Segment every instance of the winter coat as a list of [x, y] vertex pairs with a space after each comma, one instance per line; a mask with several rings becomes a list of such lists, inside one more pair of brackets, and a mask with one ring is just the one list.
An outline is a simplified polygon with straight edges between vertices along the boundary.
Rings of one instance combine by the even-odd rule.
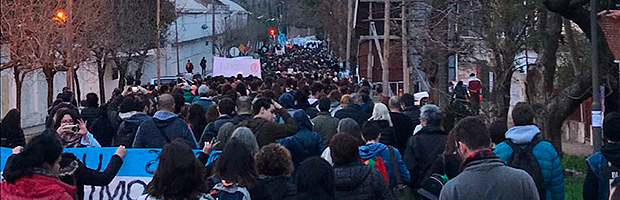
[[277, 141], [285, 147], [290, 151], [293, 163], [295, 168], [304, 160], [311, 157], [316, 156], [320, 156], [323, 151], [325, 147], [323, 143], [323, 139], [316, 133], [305, 128], [300, 129], [296, 134]]
[[490, 200], [538, 200], [539, 198], [535, 183], [531, 177], [525, 171], [506, 166], [502, 161], [496, 158], [489, 158], [470, 162], [465, 167], [462, 173], [448, 182], [442, 189], [439, 200], [477, 200], [481, 199]]
[[88, 129], [89, 131], [92, 130], [91, 127], [93, 123], [99, 116], [100, 111], [99, 107], [87, 107], [81, 110], [80, 117], [84, 120], [86, 120]]
[[402, 113], [396, 112], [391, 112], [389, 113], [394, 129], [394, 136], [395, 142], [394, 147], [396, 147], [399, 151], [404, 152], [406, 146], [409, 139], [413, 134], [414, 126], [411, 122], [411, 118], [408, 116]]
[[[226, 187], [221, 183], [217, 183], [213, 188], [214, 190], [218, 190], [227, 192], [231, 194], [238, 192], [239, 192], [244, 195], [243, 196], [242, 199], [245, 200], [251, 200], [251, 197], [249, 192], [246, 187], [241, 187], [236, 184], [231, 186]], [[209, 200], [218, 200], [209, 194], [208, 194], [206, 198]]]
[[[389, 178], [389, 184], [390, 188], [394, 188], [397, 184], [396, 179], [396, 175], [400, 176], [401, 183], [408, 183], [410, 179], [410, 174], [403, 160], [399, 151], [393, 147], [390, 147], [380, 142], [373, 143], [367, 144], [359, 146], [359, 154], [362, 159], [371, 159], [375, 158], [379, 156], [383, 159]], [[395, 161], [399, 166], [399, 171], [395, 173], [395, 168], [392, 164], [392, 160], [389, 148], [393, 148], [394, 157]]]
[[0, 195], [3, 200], [61, 200], [74, 199], [76, 191], [76, 187], [62, 182], [54, 177], [38, 174], [34, 174], [31, 176], [24, 176], [11, 183], [3, 180], [0, 184]]
[[335, 198], [339, 200], [390, 200], [394, 199], [392, 192], [378, 171], [374, 170], [368, 166], [364, 165], [360, 160], [352, 163], [343, 165], [334, 165], [335, 183]]
[[[550, 142], [542, 141], [534, 147], [532, 151], [535, 158], [537, 159], [541, 169], [545, 184], [546, 195], [545, 196], [547, 200], [557, 200], [564, 199], [565, 194], [564, 187], [564, 174], [559, 155]], [[536, 125], [526, 125], [524, 126], [516, 126], [509, 129], [506, 133], [506, 139], [511, 141], [518, 145], [524, 146], [528, 144], [536, 137], [540, 137], [540, 131]], [[495, 147], [494, 153], [498, 155], [500, 159], [506, 163], [510, 158], [514, 150], [505, 142], [502, 142]]]
[[359, 125], [361, 127], [368, 120], [369, 116], [369, 114], [368, 114], [363, 111], [362, 110], [361, 106], [354, 104], [350, 104], [335, 113], [334, 117], [339, 119], [341, 120], [345, 118], [351, 118], [355, 120]]
[[8, 127], [7, 130], [2, 130], [2, 137], [0, 142], [0, 146], [4, 147], [13, 148], [17, 146], [25, 146], [26, 142], [25, 141], [25, 137], [22, 129], [21, 128], [14, 130], [8, 130]]
[[395, 146], [396, 141], [395, 140], [395, 136], [394, 127], [390, 125], [388, 120], [376, 120], [378, 121], [373, 121], [378, 124], [380, 128], [380, 134], [381, 132], [380, 138], [380, 142], [387, 145]]
[[296, 185], [290, 183], [289, 178], [282, 176], [278, 176], [274, 177], [267, 177], [259, 179], [254, 188], [249, 190], [252, 200], [296, 200], [297, 192]]
[[152, 119], [148, 119], [143, 122], [138, 129], [132, 146], [135, 148], [162, 148], [165, 144], [170, 142], [177, 138], [182, 138], [187, 140], [192, 148], [198, 148], [197, 142], [188, 124], [174, 113], [166, 111], [157, 111]]
[[402, 113], [410, 117], [413, 128], [414, 127], [419, 124], [420, 124], [419, 118], [420, 116], [420, 107], [415, 105], [405, 108], [405, 109]]
[[201, 97], [195, 102], [194, 103], [194, 104], [198, 104], [202, 106], [206, 110], [208, 110], [210, 106], [214, 103], [212, 99], [207, 97]]
[[114, 142], [114, 146], [124, 145], [128, 148], [131, 148], [137, 132], [139, 126], [146, 120], [152, 117], [145, 113], [138, 113], [124, 119], [121, 123], [118, 129]]
[[117, 133], [117, 127], [113, 126], [108, 117], [106, 116], [101, 116], [95, 120], [90, 127], [89, 132], [92, 133], [94, 138], [98, 141], [101, 146], [106, 146], [104, 147], [111, 146], [111, 145]]
[[234, 124], [238, 124], [248, 119], [250, 119], [254, 116], [251, 114], [239, 114], [235, 116], [231, 122]]
[[323, 144], [329, 144], [331, 137], [337, 133], [337, 128], [340, 120], [331, 116], [329, 112], [320, 112], [316, 117], [311, 120], [314, 125], [314, 129], [323, 139]]
[[59, 178], [65, 183], [77, 186], [77, 199], [79, 200], [83, 199], [84, 195], [84, 185], [101, 186], [106, 186], [114, 179], [123, 163], [123, 160], [117, 155], [112, 156], [107, 166], [103, 172], [96, 170], [91, 169], [85, 166], [74, 154], [70, 153], [63, 153], [60, 163], [60, 173]]
[[217, 137], [218, 132], [222, 125], [228, 122], [230, 122], [234, 119], [230, 116], [226, 115], [224, 116], [220, 116], [214, 121], [206, 125], [206, 126], [203, 131], [201, 136], [199, 139], [200, 143], [198, 144], [204, 144], [204, 142], [211, 141], [211, 139]]
[[593, 154], [586, 159], [588, 165], [588, 169], [586, 175], [583, 191], [583, 199], [593, 199], [591, 200], [607, 199], [609, 195], [609, 184], [612, 180], [609, 180], [611, 172], [606, 172], [609, 174], [604, 173], [605, 168], [609, 169], [614, 167], [616, 168], [620, 168], [620, 145], [613, 143], [609, 143], [604, 146], [598, 151]]
[[446, 155], [441, 154], [433, 164], [431, 168], [432, 170], [425, 174], [422, 178], [425, 179], [434, 173], [442, 175], [446, 175], [448, 179], [452, 179], [457, 176], [460, 172], [460, 164], [462, 163], [462, 159], [460, 155], [455, 152], [455, 153], [450, 154]]
[[294, 120], [288, 113], [285, 109], [281, 109], [277, 111], [283, 118], [286, 124], [280, 124], [272, 121], [257, 117], [249, 119], [240, 123], [239, 126], [249, 127], [255, 135], [260, 148], [261, 147], [274, 142], [278, 139], [284, 138], [293, 135], [297, 132], [297, 126]]
[[445, 146], [448, 134], [439, 127], [433, 126], [426, 126], [415, 135], [409, 139], [404, 155], [404, 160], [411, 174], [410, 186], [413, 188], [418, 188], [425, 177], [431, 169], [434, 162], [443, 153]]

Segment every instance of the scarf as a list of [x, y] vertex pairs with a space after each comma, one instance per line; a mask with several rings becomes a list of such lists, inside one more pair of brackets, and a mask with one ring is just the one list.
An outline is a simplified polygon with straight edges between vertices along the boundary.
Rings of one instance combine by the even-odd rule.
[[496, 159], [499, 157], [498, 156], [494, 154], [492, 150], [488, 149], [484, 150], [481, 150], [467, 156], [461, 164], [460, 169], [461, 172], [467, 167], [469, 163], [476, 161], [488, 159]]
[[60, 135], [62, 142], [64, 148], [73, 147], [78, 147], [80, 144], [81, 138], [82, 136], [77, 134], [71, 133], [61, 133]]
[[34, 169], [33, 167], [33, 173], [47, 176], [53, 177], [57, 179], [58, 179], [58, 176], [54, 174], [49, 170], [44, 168], [35, 167]]

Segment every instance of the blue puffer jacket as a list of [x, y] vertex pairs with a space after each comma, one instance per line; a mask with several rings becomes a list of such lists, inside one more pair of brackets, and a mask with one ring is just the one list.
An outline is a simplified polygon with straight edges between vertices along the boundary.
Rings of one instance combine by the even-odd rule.
[[[541, 168], [545, 183], [546, 195], [545, 194], [547, 200], [563, 200], [565, 195], [564, 186], [564, 176], [560, 158], [554, 147], [548, 141], [542, 141], [533, 148], [533, 153], [537, 160]], [[536, 125], [526, 125], [524, 126], [516, 126], [510, 129], [506, 133], [506, 138], [519, 145], [527, 145], [536, 137], [541, 137], [539, 136], [540, 131]], [[514, 150], [505, 142], [501, 142], [494, 150], [494, 153], [498, 155], [500, 159], [506, 163], [510, 158]]]

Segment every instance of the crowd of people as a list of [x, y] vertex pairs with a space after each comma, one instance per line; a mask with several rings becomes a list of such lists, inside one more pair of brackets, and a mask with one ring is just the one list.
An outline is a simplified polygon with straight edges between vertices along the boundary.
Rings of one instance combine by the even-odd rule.
[[[478, 117], [464, 117], [450, 130], [443, 129], [444, 111], [434, 104], [417, 105], [413, 94], [408, 94], [375, 100], [368, 83], [358, 84], [334, 74], [319, 71], [335, 72], [318, 57], [297, 57], [292, 53], [292, 63], [303, 63], [296, 69], [306, 69], [299, 73], [266, 73], [264, 80], [257, 77], [210, 77], [194, 80], [192, 86], [181, 82], [158, 86], [127, 86], [115, 90], [111, 99], [99, 105], [97, 94], [86, 94], [86, 100], [78, 104], [70, 90], [61, 92], [48, 111], [45, 131], [26, 142], [20, 126], [20, 113], [14, 108], [2, 119], [2, 146], [13, 148], [13, 154], [7, 161], [0, 190], [3, 199], [84, 199], [83, 189], [85, 185], [104, 186], [109, 184], [122, 166], [126, 148], [162, 148], [157, 169], [140, 200], [240, 199], [251, 200], [308, 199], [312, 200], [347, 199], [364, 200], [383, 199], [544, 199], [553, 200], [564, 199], [564, 175], [559, 154], [551, 144], [543, 139], [541, 131], [534, 123], [534, 110], [526, 103], [518, 103], [512, 111], [513, 127], [507, 128], [507, 121], [497, 121], [488, 125]], [[616, 179], [619, 163], [620, 113], [606, 115], [603, 125], [605, 136], [610, 142], [599, 152], [588, 158], [589, 169], [584, 186], [584, 199], [606, 199], [618, 196]], [[103, 171], [89, 169], [72, 153], [63, 153], [63, 148], [90, 148], [108, 146], [119, 147]], [[297, 49], [291, 52], [309, 52], [314, 50]], [[201, 149], [196, 157], [192, 149]]]

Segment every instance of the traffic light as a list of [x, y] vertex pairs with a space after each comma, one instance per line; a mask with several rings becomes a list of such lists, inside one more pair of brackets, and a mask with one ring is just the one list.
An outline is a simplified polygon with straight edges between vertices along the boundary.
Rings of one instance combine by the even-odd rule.
[[273, 37], [274, 35], [275, 37], [276, 32], [275, 28], [270, 28], [269, 31], [269, 35]]

